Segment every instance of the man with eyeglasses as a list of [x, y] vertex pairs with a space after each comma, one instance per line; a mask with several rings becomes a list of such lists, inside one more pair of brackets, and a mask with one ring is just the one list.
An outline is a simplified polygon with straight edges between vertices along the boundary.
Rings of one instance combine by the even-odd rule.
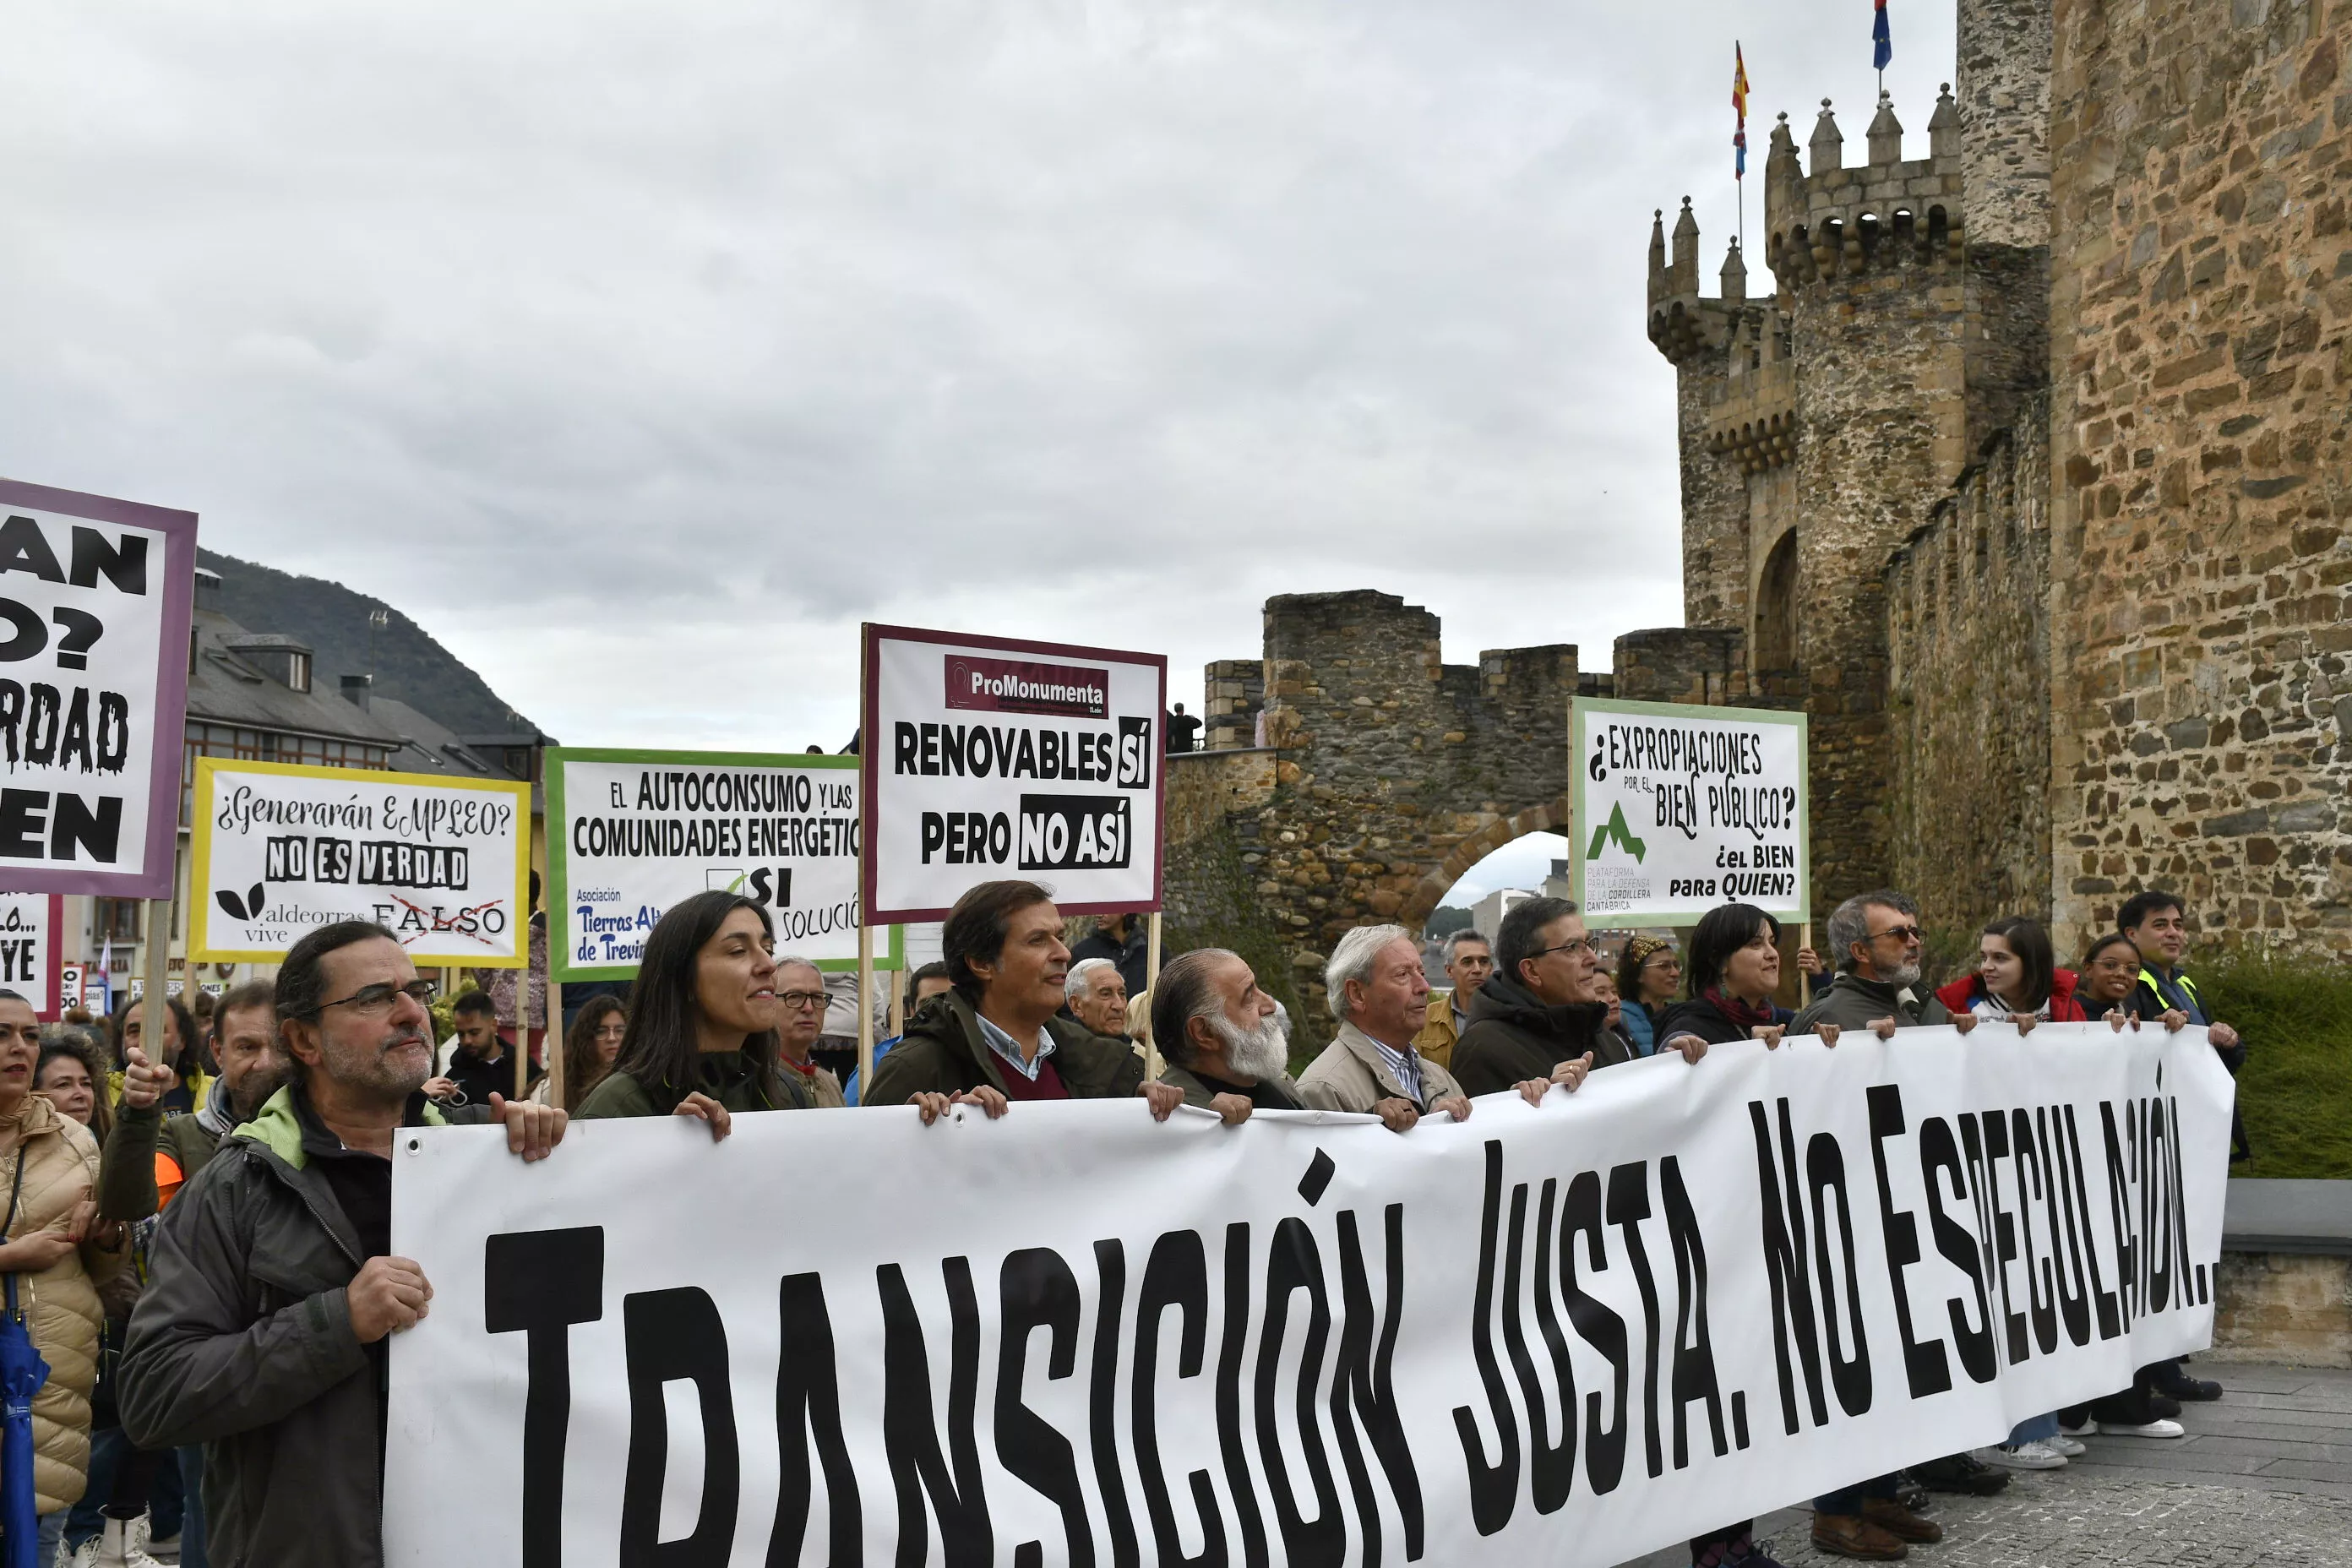
[[810, 960], [788, 954], [775, 960], [775, 998], [781, 1013], [778, 1032], [781, 1080], [803, 1108], [840, 1108], [847, 1105], [842, 1084], [832, 1071], [814, 1060], [811, 1054], [824, 1029], [829, 997], [823, 974]]
[[1916, 900], [1895, 889], [1880, 889], [1851, 897], [1836, 908], [1827, 921], [1826, 939], [1829, 952], [1839, 970], [1831, 985], [1797, 1016], [1787, 1030], [1790, 1036], [1816, 1033], [1822, 1024], [1890, 1037], [1895, 1028], [1950, 1023], [1965, 1031], [1974, 1026], [1974, 1016], [1956, 1020], [1930, 989], [1920, 985], [1923, 941]]
[[1565, 899], [1532, 896], [1512, 906], [1497, 929], [1497, 969], [1469, 1002], [1469, 1022], [1454, 1047], [1451, 1070], [1465, 1093], [1477, 1096], [1542, 1080], [1573, 1087], [1587, 1072], [1633, 1059], [1625, 1041], [1606, 1027], [1608, 1006], [1601, 990], [1596, 945], [1587, 931], [1576, 904]]
[[434, 1289], [414, 1260], [390, 1256], [391, 1153], [402, 1129], [467, 1121], [502, 1121], [510, 1150], [528, 1161], [544, 1158], [564, 1131], [562, 1110], [491, 1096], [488, 1105], [444, 1112], [420, 1092], [433, 1068], [429, 982], [420, 980], [406, 952], [385, 927], [355, 920], [319, 928], [289, 952], [276, 982], [275, 1013], [292, 1078], [234, 1132], [165, 1211], [152, 1245], [150, 1282], [132, 1317], [120, 1376], [119, 1401], [124, 1429], [141, 1447], [207, 1446], [207, 1551], [222, 1563], [379, 1564], [388, 1337], [426, 1316]]

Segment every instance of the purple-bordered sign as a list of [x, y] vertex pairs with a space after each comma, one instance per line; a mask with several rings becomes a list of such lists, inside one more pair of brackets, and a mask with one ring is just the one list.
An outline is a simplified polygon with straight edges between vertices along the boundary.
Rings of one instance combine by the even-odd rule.
[[16, 891], [161, 899], [173, 894], [197, 528], [194, 513], [0, 479], [0, 887]]

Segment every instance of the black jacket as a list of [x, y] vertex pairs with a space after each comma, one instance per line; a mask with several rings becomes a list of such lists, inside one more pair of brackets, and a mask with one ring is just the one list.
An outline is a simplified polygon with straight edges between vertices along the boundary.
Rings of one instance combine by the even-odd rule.
[[[871, 1092], [861, 1092], [860, 1104], [875, 1106], [902, 1104], [918, 1092], [963, 1093], [985, 1085], [1004, 1092], [1005, 1083], [996, 1055], [985, 1043], [974, 1006], [960, 993], [950, 992], [929, 1000], [908, 1022], [904, 1037], [875, 1068]], [[1129, 1044], [1093, 1034], [1082, 1026], [1056, 1017], [1046, 1021], [1055, 1045], [1051, 1060], [1071, 1099], [1122, 1098], [1135, 1095], [1142, 1080], [1142, 1060]]]
[[[1711, 1001], [1702, 997], [1681, 1000], [1669, 1007], [1656, 1026], [1657, 1049], [1663, 1054], [1667, 1041], [1681, 1034], [1695, 1034], [1711, 1045], [1722, 1045], [1750, 1038], [1750, 1026], [1728, 1017]], [[1790, 1011], [1774, 1006], [1775, 1020], [1785, 1026], [1794, 1017]]]
[[1547, 1005], [1518, 983], [1497, 973], [1470, 999], [1469, 1021], [1454, 1047], [1449, 1068], [1465, 1094], [1475, 1096], [1503, 1090], [1529, 1079], [1548, 1079], [1556, 1065], [1592, 1052], [1596, 1068], [1633, 1059], [1623, 1039], [1607, 1030], [1605, 1004]]

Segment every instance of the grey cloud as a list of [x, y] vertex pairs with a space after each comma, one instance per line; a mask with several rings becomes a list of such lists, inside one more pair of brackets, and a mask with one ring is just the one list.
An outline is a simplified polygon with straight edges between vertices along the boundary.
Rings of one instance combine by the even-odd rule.
[[[1206, 658], [1254, 655], [1265, 595], [1369, 585], [1404, 595], [1447, 617], [1449, 653], [1572, 639], [1597, 666], [1616, 634], [1679, 618], [1671, 374], [1643, 337], [1643, 263], [1650, 209], [1698, 190], [1710, 273], [1729, 231], [1729, 40], [1747, 31], [1755, 170], [1773, 111], [1837, 92], [1852, 140], [1868, 111], [1867, 7], [1811, 0], [1760, 18], [1720, 0], [1643, 10], [1517, 4], [620, 4], [340, 7], [145, 0], [25, 12], [0, 68], [0, 471], [198, 509], [215, 546], [392, 596], [558, 734], [577, 742], [835, 746], [854, 724], [856, 623], [864, 617], [1164, 650], [1182, 698]], [[1897, 16], [1897, 102], [1917, 140], [1950, 54], [1950, 1]]]

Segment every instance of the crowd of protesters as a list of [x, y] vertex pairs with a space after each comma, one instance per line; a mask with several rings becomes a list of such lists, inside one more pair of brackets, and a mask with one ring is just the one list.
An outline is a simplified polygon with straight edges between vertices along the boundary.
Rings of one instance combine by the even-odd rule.
[[[1927, 989], [1919, 910], [1893, 889], [1846, 900], [1827, 921], [1827, 961], [1801, 951], [1798, 964], [1827, 981], [1801, 1012], [1782, 1006], [1780, 922], [1747, 904], [1709, 911], [1681, 947], [1661, 935], [1625, 940], [1612, 970], [1572, 902], [1534, 896], [1511, 907], [1492, 937], [1457, 931], [1442, 948], [1449, 991], [1432, 988], [1417, 936], [1393, 923], [1348, 931], [1323, 970], [1335, 1037], [1294, 1078], [1288, 1013], [1237, 953], [1194, 949], [1144, 975], [1141, 922], [1113, 918], [1073, 949], [1047, 889], [1003, 880], [972, 888], [941, 928], [942, 959], [907, 976], [904, 1032], [875, 1047], [870, 1096], [824, 1065], [839, 988], [810, 961], [776, 952], [767, 910], [735, 893], [701, 892], [664, 913], [625, 996], [593, 994], [562, 1030], [562, 1104], [544, 1076], [519, 1100], [511, 1051], [531, 1051], [528, 1020], [504, 1037], [498, 997], [474, 989], [453, 999], [448, 1041], [435, 1040], [436, 989], [383, 927], [352, 921], [310, 932], [275, 977], [203, 999], [202, 1018], [169, 997], [157, 1039], [136, 1001], [96, 1028], [38, 1023], [26, 1000], [0, 991], [0, 1152], [16, 1154], [0, 1262], [50, 1373], [32, 1405], [39, 1564], [378, 1563], [388, 1338], [430, 1311], [432, 1282], [390, 1247], [390, 1148], [400, 1128], [498, 1121], [518, 1158], [546, 1158], [572, 1118], [690, 1116], [724, 1140], [736, 1115], [860, 1104], [913, 1106], [926, 1124], [961, 1104], [998, 1118], [1024, 1100], [1143, 1097], [1159, 1121], [1191, 1104], [1238, 1124], [1261, 1109], [1371, 1114], [1402, 1135], [1428, 1117], [1470, 1118], [1478, 1096], [1514, 1091], [1538, 1107], [1602, 1069], [1660, 1055], [1696, 1064], [1715, 1046], [1929, 1026], [2106, 1020], [2114, 1028], [2201, 1025], [2233, 1072], [2246, 1051], [2180, 970], [2187, 936], [2178, 897], [2140, 893], [2069, 970], [2032, 920], [1992, 921], [1968, 974]], [[2179, 1405], [2222, 1392], [2167, 1361], [2105, 1398], [2024, 1423], [2005, 1441], [1813, 1499], [1812, 1544], [1828, 1554], [1889, 1561], [1942, 1532], [1924, 1513], [1929, 1490], [1991, 1493], [2015, 1470], [2062, 1468], [2092, 1432], [2178, 1437]], [[1745, 1521], [1691, 1541], [1694, 1564], [1775, 1566]], [[1165, 1067], [1147, 1080], [1146, 1037]]]

